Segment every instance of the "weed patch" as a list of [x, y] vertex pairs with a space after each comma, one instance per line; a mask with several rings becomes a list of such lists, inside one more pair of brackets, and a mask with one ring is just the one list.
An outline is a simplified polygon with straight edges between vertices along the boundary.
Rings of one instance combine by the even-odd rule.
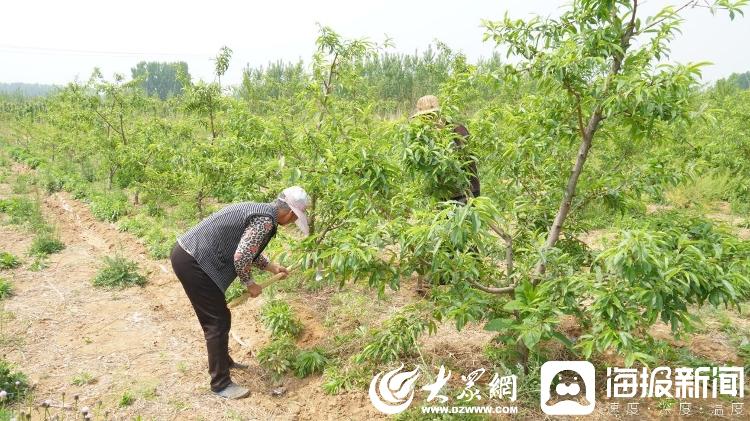
[[139, 269], [137, 263], [133, 262], [122, 257], [104, 257], [104, 266], [97, 274], [93, 280], [93, 285], [98, 287], [111, 288], [124, 288], [132, 286], [142, 286], [147, 283], [147, 279], [139, 273]]

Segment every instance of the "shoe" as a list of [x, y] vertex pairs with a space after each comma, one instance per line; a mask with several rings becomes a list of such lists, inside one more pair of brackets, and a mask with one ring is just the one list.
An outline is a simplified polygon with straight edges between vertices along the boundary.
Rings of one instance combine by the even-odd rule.
[[249, 368], [249, 365], [235, 362], [232, 362], [232, 364], [230, 366], [231, 369], [237, 369], [244, 370]]
[[219, 391], [213, 392], [217, 395], [226, 399], [241, 399], [250, 396], [250, 390], [234, 383], [231, 383], [223, 389]]

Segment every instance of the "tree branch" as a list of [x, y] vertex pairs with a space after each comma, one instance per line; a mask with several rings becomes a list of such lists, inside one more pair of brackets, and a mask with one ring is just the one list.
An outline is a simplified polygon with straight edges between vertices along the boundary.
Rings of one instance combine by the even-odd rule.
[[342, 220], [337, 223], [332, 223], [326, 226], [322, 233], [319, 236], [315, 241], [316, 245], [320, 245], [325, 238], [325, 237], [328, 233], [337, 229], [344, 225], [346, 222], [346, 220]]
[[94, 109], [95, 113], [107, 124], [107, 126], [122, 136], [124, 135], [111, 123], [108, 120], [98, 109]]
[[[554, 247], [559, 237], [566, 219], [570, 212], [571, 204], [575, 195], [577, 184], [587, 158], [595, 134], [604, 117], [603, 98], [595, 108], [584, 131], [575, 164], [572, 169], [557, 213], [548, 234], [544, 247], [546, 249]], [[610, 71], [604, 83], [603, 96], [606, 97], [613, 79], [620, 71], [625, 54], [630, 44], [631, 39], [634, 34], [638, 4], [638, 0], [633, 0], [633, 6], [630, 20], [621, 38], [621, 50], [614, 52], [612, 57], [613, 61]], [[536, 266], [531, 280], [534, 285], [538, 284], [546, 270], [546, 263], [541, 259]]]
[[567, 91], [575, 98], [576, 102], [576, 108], [577, 120], [579, 132], [582, 139], [584, 136], [584, 131], [583, 118], [581, 106], [581, 98], [580, 93], [574, 90], [570, 84], [569, 80], [566, 78], [563, 79], [563, 84]]
[[498, 288], [487, 287], [480, 284], [470, 279], [470, 284], [476, 288], [482, 291], [493, 294], [508, 294], [513, 293], [517, 285], [514, 284], [510, 286]]
[[[512, 237], [495, 223], [490, 223], [489, 225], [492, 230], [502, 238], [506, 245], [506, 277], [510, 280], [513, 272], [513, 260], [514, 258], [512, 244], [513, 244]], [[498, 288], [485, 286], [475, 281], [469, 280], [470, 284], [476, 288], [482, 291], [493, 294], [508, 294], [513, 292], [517, 286], [516, 282], [508, 286]]]
[[490, 228], [502, 238], [506, 244], [506, 276], [510, 279], [513, 272], [513, 262], [514, 258], [513, 251], [513, 242], [512, 237], [501, 228], [493, 223], [489, 223]]
[[[672, 16], [677, 15], [681, 11], [692, 4], [696, 4], [698, 2], [695, 0], [690, 0], [681, 6], [677, 9], [671, 14], [658, 19], [645, 27], [638, 32], [638, 35], [647, 31], [653, 27], [659, 24]], [[635, 15], [635, 13], [632, 14]]]

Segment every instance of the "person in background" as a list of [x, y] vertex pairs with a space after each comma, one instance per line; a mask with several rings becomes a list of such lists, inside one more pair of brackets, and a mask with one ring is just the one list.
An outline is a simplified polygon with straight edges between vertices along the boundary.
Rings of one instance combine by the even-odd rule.
[[276, 274], [288, 274], [288, 269], [270, 261], [263, 251], [276, 233], [278, 225], [286, 225], [294, 221], [304, 234], [309, 234], [306, 210], [309, 205], [308, 195], [300, 186], [286, 188], [272, 203], [244, 202], [230, 205], [209, 216], [177, 239], [170, 258], [174, 272], [181, 283], [192, 305], [203, 330], [206, 342], [211, 390], [219, 396], [230, 399], [239, 399], [250, 395], [250, 390], [232, 382], [229, 368], [247, 368], [247, 366], [233, 362], [228, 351], [228, 338], [231, 325], [231, 314], [226, 304], [225, 291], [237, 276], [241, 280], [252, 297], [257, 297], [263, 289], [253, 280], [252, 269], [257, 268]]
[[[417, 100], [415, 113], [410, 118], [421, 118], [434, 124], [442, 128], [444, 127], [452, 130], [455, 135], [454, 140], [454, 145], [456, 150], [460, 150], [464, 148], [468, 142], [469, 134], [468, 130], [462, 124], [450, 124], [440, 117], [440, 108], [438, 98], [433, 95], [428, 95], [422, 97]], [[450, 197], [445, 197], [444, 199], [466, 204], [468, 198], [467, 193], [474, 197], [480, 196], [480, 183], [478, 175], [477, 165], [475, 159], [471, 159], [466, 168], [469, 174], [469, 181], [470, 185], [468, 191], [459, 187], [453, 193]]]
[[[453, 145], [455, 150], [459, 151], [465, 147], [469, 137], [469, 133], [464, 125], [446, 122], [440, 115], [440, 105], [437, 97], [433, 95], [429, 95], [421, 97], [417, 100], [415, 113], [410, 118], [419, 118], [429, 122], [442, 129], [450, 129], [454, 135], [454, 141]], [[456, 186], [455, 190], [449, 195], [441, 199], [445, 201], [451, 201], [455, 203], [465, 205], [468, 200], [467, 193], [474, 197], [480, 196], [480, 184], [476, 160], [472, 157], [467, 164], [465, 169], [468, 173], [469, 185], [467, 189], [462, 186]], [[426, 295], [428, 290], [428, 285], [432, 283], [443, 285], [449, 282], [443, 279], [435, 279], [431, 282], [427, 281], [421, 277], [417, 277], [416, 292], [421, 295]], [[473, 251], [477, 250], [472, 246]]]

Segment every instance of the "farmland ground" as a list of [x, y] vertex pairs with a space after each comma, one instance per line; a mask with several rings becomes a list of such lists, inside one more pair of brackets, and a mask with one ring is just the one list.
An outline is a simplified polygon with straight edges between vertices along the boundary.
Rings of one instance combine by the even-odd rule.
[[[369, 403], [365, 390], [329, 396], [323, 392], [320, 374], [301, 380], [288, 375], [280, 382], [287, 392], [281, 397], [271, 397], [271, 391], [279, 385], [259, 368], [253, 352], [270, 340], [259, 320], [260, 309], [268, 297], [251, 300], [233, 310], [233, 334], [249, 347], [245, 347], [232, 338], [229, 351], [237, 360], [251, 364], [250, 370], [234, 372], [235, 381], [250, 386], [254, 394], [248, 399], [232, 403], [213, 397], [207, 390], [204, 345], [201, 332], [191, 308], [167, 260], [150, 260], [142, 243], [130, 234], [119, 232], [115, 225], [95, 220], [87, 205], [62, 192], [46, 195], [35, 189], [27, 195], [40, 198], [45, 219], [54, 224], [67, 248], [50, 256], [44, 269], [34, 272], [26, 255], [33, 237], [18, 226], [0, 225], [4, 250], [23, 257], [25, 265], [3, 274], [14, 284], [15, 294], [4, 303], [0, 328], [0, 353], [28, 374], [35, 389], [24, 406], [35, 408], [35, 416], [43, 416], [38, 404], [47, 399], [55, 406], [73, 404], [73, 395], [80, 395], [78, 406], [93, 407], [100, 417], [126, 420], [138, 415], [146, 419], [317, 419], [374, 419], [380, 416]], [[410, 285], [378, 302], [374, 293], [352, 287], [342, 292], [328, 286], [318, 291], [286, 295], [306, 328], [297, 340], [300, 346], [309, 347], [324, 343], [341, 327], [331, 318], [348, 315], [359, 323], [375, 326], [403, 305], [418, 299]], [[750, 321], [734, 310], [704, 308], [700, 311], [705, 322], [694, 335], [675, 341], [666, 326], [657, 324], [652, 333], [697, 361], [736, 365], [747, 364], [737, 348], [750, 338]], [[442, 325], [436, 334], [420, 339], [421, 356], [430, 368], [443, 362], [468, 369], [492, 365], [483, 349], [493, 335], [472, 324], [459, 333], [450, 325]], [[120, 255], [137, 262], [150, 281], [145, 287], [113, 291], [93, 288], [91, 282], [104, 256]], [[740, 237], [747, 234], [740, 221], [719, 204], [708, 216], [735, 226]], [[15, 164], [12, 175], [0, 185], [0, 198], [13, 197], [11, 178], [30, 170]], [[607, 230], [593, 231], [583, 239], [593, 248], [600, 248], [607, 240]], [[520, 402], [522, 418], [535, 418], [542, 415]], [[622, 365], [621, 357], [610, 355], [598, 364]], [[656, 419], [664, 415], [652, 406], [643, 416]], [[565, 330], [572, 334], [576, 329], [575, 320], [566, 320]], [[598, 419], [609, 419], [604, 405], [597, 407]], [[131, 405], [119, 405], [125, 394], [133, 397]], [[450, 386], [461, 387], [457, 377]], [[57, 410], [72, 417], [72, 410]]]
[[[4, 305], [0, 352], [26, 372], [35, 386], [32, 400], [37, 404], [47, 399], [60, 406], [64, 392], [66, 405], [72, 404], [75, 393], [80, 396], [80, 406], [99, 407], [97, 402], [101, 401], [100, 415], [106, 411], [120, 419], [128, 419], [136, 415], [158, 419], [336, 419], [340, 415], [363, 419], [377, 417], [364, 394], [324, 395], [320, 376], [299, 380], [291, 376], [284, 380], [285, 396], [275, 399], [269, 393], [275, 386], [271, 380], [263, 377], [251, 352], [269, 339], [257, 318], [264, 298], [249, 301], [233, 311], [233, 332], [251, 348], [243, 348], [235, 339], [230, 342], [230, 351], [236, 360], [250, 363], [250, 370], [234, 372], [236, 382], [252, 387], [253, 396], [240, 402], [227, 402], [208, 394], [204, 343], [202, 333], [188, 301], [167, 260], [155, 261], [148, 259], [144, 248], [134, 236], [117, 231], [115, 225], [95, 221], [86, 205], [74, 200], [65, 192], [43, 198], [43, 215], [55, 224], [66, 247], [62, 252], [50, 256], [47, 269], [31, 272], [27, 264], [6, 274], [13, 284], [15, 293]], [[119, 254], [137, 262], [149, 278], [148, 286], [118, 291], [99, 290], [92, 287], [91, 280], [100, 266], [102, 257]], [[24, 257], [33, 238], [18, 227], [6, 225], [0, 227], [4, 250]], [[321, 324], [320, 314], [295, 302], [306, 328], [299, 343], [309, 343], [320, 339], [320, 332], [312, 328]], [[118, 407], [120, 399], [127, 392], [136, 398], [131, 406]], [[72, 385], [74, 377], [90, 375], [92, 384]], [[1, 184], [0, 199], [11, 195], [10, 185]]]

